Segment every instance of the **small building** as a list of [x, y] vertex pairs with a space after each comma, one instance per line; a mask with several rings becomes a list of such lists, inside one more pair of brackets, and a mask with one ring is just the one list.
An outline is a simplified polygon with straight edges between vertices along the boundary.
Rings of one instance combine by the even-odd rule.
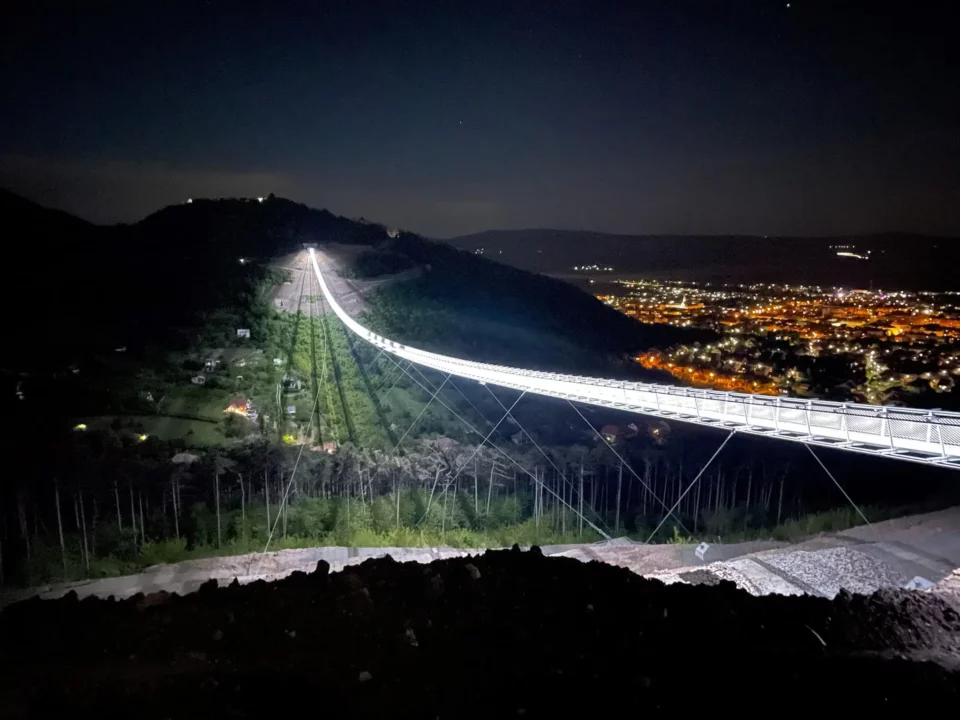
[[248, 416], [248, 413], [252, 406], [250, 402], [243, 396], [237, 395], [232, 398], [229, 405], [224, 409], [224, 413], [233, 413], [245, 416]]
[[614, 443], [620, 435], [620, 430], [618, 426], [614, 425], [606, 425], [601, 430], [601, 434], [608, 443]]
[[296, 407], [293, 405], [291, 405], [286, 407], [286, 411], [288, 415], [294, 415], [296, 412]]
[[294, 377], [289, 376], [285, 374], [281, 381], [284, 392], [298, 392], [301, 388], [300, 380]]
[[246, 329], [238, 328], [236, 332], [238, 338], [250, 338], [250, 330]]
[[274, 358], [273, 361], [273, 365], [276, 367], [280, 367], [283, 363], [282, 359], [280, 358]]
[[333, 454], [337, 449], [337, 443], [330, 441], [323, 443], [322, 448], [323, 451], [329, 454]]
[[206, 377], [202, 375], [198, 375], [191, 378], [191, 382], [196, 385], [200, 386], [204, 385], [206, 381]]
[[215, 371], [221, 362], [219, 359], [213, 358], [208, 358], [204, 363], [204, 369], [209, 372]]

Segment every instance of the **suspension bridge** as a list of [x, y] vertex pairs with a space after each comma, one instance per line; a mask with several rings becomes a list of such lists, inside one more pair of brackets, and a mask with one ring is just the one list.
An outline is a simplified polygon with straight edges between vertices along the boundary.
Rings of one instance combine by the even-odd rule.
[[760, 436], [919, 463], [960, 468], [960, 413], [768, 396], [560, 374], [482, 363], [420, 350], [373, 333], [348, 315], [333, 296], [322, 274], [315, 250], [309, 249], [310, 260], [326, 301], [346, 326], [363, 340], [398, 358], [451, 375], [534, 394]]

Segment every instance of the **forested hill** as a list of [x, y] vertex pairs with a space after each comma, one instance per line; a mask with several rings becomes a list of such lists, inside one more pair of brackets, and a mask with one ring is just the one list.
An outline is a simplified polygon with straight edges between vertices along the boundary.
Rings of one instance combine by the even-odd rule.
[[133, 225], [98, 227], [5, 193], [3, 199], [10, 227], [17, 229], [7, 245], [8, 261], [23, 270], [4, 289], [7, 306], [24, 306], [10, 332], [15, 350], [6, 360], [8, 369], [30, 367], [42, 362], [69, 362], [79, 354], [126, 346], [141, 352], [191, 346], [213, 316], [225, 325], [252, 327], [267, 305], [256, 301], [267, 277], [266, 260], [299, 249], [304, 242], [348, 244], [370, 246], [357, 260], [355, 274], [372, 276], [416, 265], [422, 269], [417, 279], [391, 286], [378, 297], [371, 322], [409, 342], [489, 360], [528, 362], [555, 369], [595, 368], [644, 347], [678, 341], [675, 328], [640, 326], [568, 284], [512, 268], [422, 237], [361, 220], [352, 220], [279, 198], [199, 200], [165, 208]]
[[401, 256], [424, 269], [416, 279], [387, 286], [375, 297], [369, 321], [379, 329], [414, 345], [483, 361], [516, 364], [547, 370], [592, 373], [617, 373], [617, 360], [641, 349], [681, 341], [712, 338], [712, 334], [659, 325], [643, 325], [614, 310], [566, 282], [514, 268], [450, 246], [407, 234], [389, 242], [387, 252]]
[[[263, 262], [299, 248], [302, 242], [329, 242], [375, 244], [388, 238], [383, 226], [343, 218], [280, 198], [203, 200], [165, 208], [132, 225], [96, 226], [59, 211], [46, 209], [4, 190], [0, 202], [8, 232], [3, 249], [8, 266], [17, 269], [2, 286], [0, 298], [12, 311], [6, 331], [11, 350], [4, 358], [4, 368], [19, 371], [74, 362], [78, 356], [123, 346], [141, 350], [182, 348], [193, 344], [211, 316], [224, 315], [247, 328], [253, 321], [249, 313], [266, 307], [253, 301], [268, 273]], [[251, 262], [239, 263], [240, 257], [251, 258]]]

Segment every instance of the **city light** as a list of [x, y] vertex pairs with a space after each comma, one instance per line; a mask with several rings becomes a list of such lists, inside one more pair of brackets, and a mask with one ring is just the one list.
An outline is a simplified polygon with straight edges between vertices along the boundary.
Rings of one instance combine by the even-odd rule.
[[[956, 355], [947, 355], [960, 339], [960, 307], [953, 293], [868, 290], [770, 284], [716, 284], [674, 281], [618, 280], [620, 291], [596, 296], [604, 302], [641, 322], [713, 330], [723, 336], [721, 341], [700, 346], [680, 346], [638, 356], [635, 361], [647, 368], [663, 370], [693, 386], [768, 394], [790, 394], [816, 397], [824, 378], [814, 382], [809, 372], [818, 359], [838, 355], [846, 365], [847, 375], [833, 379], [835, 383], [848, 382], [843, 390], [851, 399], [883, 404], [900, 388], [916, 392], [918, 378], [936, 392], [952, 391], [954, 370], [948, 370]], [[835, 246], [839, 252], [850, 252], [854, 246]], [[884, 356], [883, 365], [875, 359]]]

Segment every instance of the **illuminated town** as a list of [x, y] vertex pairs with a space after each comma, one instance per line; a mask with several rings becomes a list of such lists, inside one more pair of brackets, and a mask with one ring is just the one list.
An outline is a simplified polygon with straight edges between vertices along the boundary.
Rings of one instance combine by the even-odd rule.
[[960, 372], [960, 293], [885, 291], [768, 284], [732, 285], [668, 281], [619, 280], [611, 293], [596, 297], [639, 321], [715, 331], [720, 339], [647, 351], [635, 359], [646, 368], [662, 370], [694, 386], [755, 393], [945, 408], [957, 402], [949, 395]]

